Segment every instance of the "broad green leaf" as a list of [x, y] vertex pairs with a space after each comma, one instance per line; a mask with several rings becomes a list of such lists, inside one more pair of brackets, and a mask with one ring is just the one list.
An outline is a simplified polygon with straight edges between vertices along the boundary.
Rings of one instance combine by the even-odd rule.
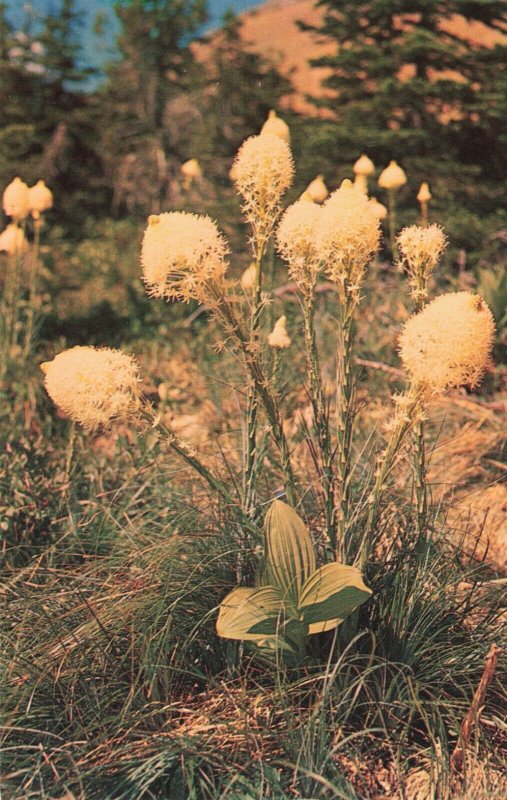
[[310, 633], [320, 632], [320, 628], [312, 628], [315, 624], [333, 621], [337, 624], [342, 621], [371, 595], [371, 590], [364, 584], [361, 573], [357, 568], [333, 562], [315, 570], [305, 583], [302, 589], [299, 602], [299, 609], [303, 619], [310, 627]]
[[254, 641], [259, 641], [269, 637], [276, 636], [284, 620], [284, 607], [282, 599], [282, 593], [274, 587], [268, 586], [259, 589], [243, 588], [237, 588], [230, 592], [222, 602], [216, 626], [217, 634], [224, 638]]
[[290, 664], [298, 663], [303, 656], [308, 636], [308, 626], [302, 621], [292, 618], [288, 618], [280, 625], [276, 636], [266, 638], [255, 642], [255, 646], [267, 657], [271, 657], [281, 658], [285, 663]]
[[333, 629], [339, 625], [344, 621], [339, 618], [335, 618], [327, 621], [314, 623], [309, 625], [308, 631], [310, 635], [326, 632]]
[[304, 523], [295, 511], [290, 506], [276, 499], [271, 505], [264, 522], [265, 551], [265, 559], [263, 581], [280, 588], [294, 606], [298, 606], [298, 601], [302, 586], [314, 571], [316, 565], [314, 547], [308, 530]]
[[266, 637], [262, 640], [257, 641], [256, 644], [264, 649], [273, 651], [280, 650], [295, 654], [296, 652], [300, 654], [303, 650], [308, 636], [308, 625], [302, 621], [292, 618], [281, 619], [281, 623], [277, 629], [275, 636]]

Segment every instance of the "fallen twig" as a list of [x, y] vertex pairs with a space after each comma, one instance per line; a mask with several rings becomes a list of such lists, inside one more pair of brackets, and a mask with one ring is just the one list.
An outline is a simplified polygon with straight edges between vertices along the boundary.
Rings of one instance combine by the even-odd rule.
[[456, 746], [451, 756], [450, 764], [453, 771], [460, 771], [463, 767], [466, 750], [469, 744], [473, 732], [478, 722], [484, 703], [486, 692], [494, 676], [497, 664], [498, 656], [502, 649], [495, 644], [491, 644], [489, 652], [485, 659], [484, 667], [482, 676], [471, 703], [461, 725], [460, 732]]

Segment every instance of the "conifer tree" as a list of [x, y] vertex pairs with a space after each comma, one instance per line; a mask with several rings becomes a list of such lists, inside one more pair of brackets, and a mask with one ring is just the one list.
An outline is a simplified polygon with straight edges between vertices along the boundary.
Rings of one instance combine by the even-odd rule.
[[[328, 96], [315, 101], [332, 111], [340, 125], [327, 127], [328, 146], [346, 147], [345, 157], [353, 157], [360, 150], [367, 149], [380, 163], [391, 157], [412, 157], [433, 159], [481, 161], [505, 166], [505, 149], [501, 143], [494, 145], [488, 131], [498, 133], [501, 105], [501, 65], [505, 63], [507, 48], [501, 41], [501, 33], [507, 33], [507, 8], [502, 0], [339, 0], [317, 0], [324, 13], [322, 25], [317, 28], [319, 35], [336, 44], [336, 52], [311, 61], [314, 67], [328, 67], [330, 72], [323, 82]], [[478, 43], [477, 32], [472, 26], [477, 23], [485, 27], [498, 42], [494, 48]]]
[[159, 211], [165, 199], [170, 178], [171, 162], [177, 154], [171, 136], [168, 116], [168, 104], [192, 85], [195, 66], [189, 47], [189, 38], [205, 20], [205, 0], [119, 0], [114, 7], [121, 27], [117, 42], [120, 58], [108, 68], [108, 81], [99, 98], [104, 112], [104, 124], [102, 138], [102, 151], [110, 180], [114, 188], [114, 208], [144, 214]]
[[5, 3], [0, 4], [0, 159], [0, 178], [3, 186], [19, 174], [30, 184], [41, 178], [52, 188], [55, 199], [55, 210], [61, 222], [78, 233], [82, 231], [84, 215], [102, 213], [109, 199], [98, 154], [98, 130], [94, 97], [86, 83], [92, 72], [81, 60], [81, 30], [82, 14], [77, 10], [75, 0], [61, 0], [58, 4], [52, 4], [47, 15], [39, 19], [32, 16], [31, 8], [27, 6], [21, 30], [13, 31], [6, 15]]
[[216, 158], [222, 156], [230, 160], [236, 153], [243, 140], [257, 132], [272, 108], [277, 108], [281, 98], [290, 94], [293, 90], [290, 81], [281, 75], [273, 64], [259, 54], [250, 50], [241, 35], [242, 20], [229, 11], [224, 17], [223, 27], [212, 39], [208, 70], [209, 78], [209, 93], [205, 121], [207, 136], [207, 150]]

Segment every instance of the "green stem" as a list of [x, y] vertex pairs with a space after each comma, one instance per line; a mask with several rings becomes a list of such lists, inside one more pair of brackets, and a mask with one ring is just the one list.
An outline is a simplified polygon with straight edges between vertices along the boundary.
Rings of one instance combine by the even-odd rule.
[[396, 192], [392, 189], [388, 191], [389, 221], [390, 247], [393, 261], [396, 261], [398, 256], [398, 252], [396, 244]]
[[305, 346], [307, 365], [310, 378], [311, 394], [315, 428], [321, 454], [323, 486], [326, 527], [327, 535], [334, 552], [336, 548], [336, 515], [334, 490], [335, 486], [335, 479], [333, 465], [332, 445], [329, 424], [329, 416], [326, 406], [322, 382], [322, 377], [314, 323], [315, 311], [315, 294], [313, 292], [304, 298], [303, 303]]
[[38, 271], [39, 261], [38, 263], [40, 242], [41, 219], [34, 220], [34, 239], [31, 257], [30, 279], [29, 284], [28, 307], [28, 313], [25, 332], [24, 353], [25, 359], [30, 351], [32, 344], [35, 310], [35, 303], [37, 292]]
[[[291, 463], [290, 452], [283, 428], [281, 413], [276, 399], [269, 387], [269, 381], [261, 365], [258, 355], [252, 347], [250, 338], [245, 334], [232, 306], [224, 296], [220, 296], [215, 293], [215, 298], [217, 302], [216, 312], [226, 329], [230, 330], [240, 347], [247, 370], [252, 380], [269, 422], [271, 429], [271, 434], [279, 450], [281, 466], [285, 479], [285, 487], [287, 498], [292, 505], [296, 504], [295, 480]], [[214, 287], [210, 287], [210, 293]]]
[[[244, 509], [248, 516], [252, 516], [255, 503], [255, 496], [257, 465], [257, 437], [259, 410], [259, 398], [255, 384], [248, 387], [247, 402], [247, 436], [244, 469]], [[265, 249], [265, 243], [258, 241], [256, 249], [255, 268], [254, 303], [250, 323], [250, 335], [253, 347], [258, 337], [262, 307], [262, 266]]]
[[[2, 378], [8, 374], [11, 363], [17, 359], [17, 339], [19, 312], [21, 307], [20, 298], [20, 277], [23, 258], [22, 254], [8, 254], [4, 293], [1, 305], [2, 328], [1, 335], [1, 363], [0, 367]], [[25, 226], [23, 222], [22, 229], [24, 233]]]
[[[412, 438], [413, 442], [413, 453], [414, 485], [416, 505], [416, 524], [418, 537], [423, 536], [425, 532], [428, 503], [428, 499], [426, 473], [426, 456], [424, 430], [424, 424], [421, 419], [415, 427]], [[424, 299], [427, 295], [427, 290], [428, 280], [426, 275], [423, 271], [417, 278], [417, 287], [418, 291], [414, 303], [414, 309], [415, 313], [421, 311], [424, 305]]]
[[340, 317], [338, 326], [337, 345], [337, 401], [336, 414], [337, 426], [336, 479], [338, 500], [337, 505], [337, 559], [346, 562], [348, 548], [346, 538], [349, 497], [350, 453], [352, 434], [353, 410], [352, 338], [352, 327], [354, 306], [350, 299], [346, 298], [340, 306]]
[[156, 427], [166, 435], [170, 446], [176, 454], [180, 456], [185, 462], [207, 482], [210, 487], [226, 504], [235, 514], [241, 523], [251, 532], [258, 536], [258, 529], [241, 509], [234, 498], [230, 493], [226, 485], [221, 481], [214, 477], [208, 469], [192, 451], [177, 435], [170, 426], [165, 425], [161, 423], [159, 417], [154, 413], [152, 409], [144, 409], [142, 415], [146, 422], [152, 427]]
[[64, 471], [64, 482], [62, 502], [64, 502], [68, 499], [70, 487], [70, 480], [72, 468], [72, 464], [75, 452], [76, 436], [76, 424], [73, 420], [70, 425], [69, 435], [66, 448], [66, 453]]
[[388, 478], [391, 473], [402, 445], [408, 433], [412, 428], [422, 406], [423, 394], [414, 387], [410, 387], [406, 395], [406, 406], [399, 414], [385, 450], [380, 459], [377, 469], [375, 483], [369, 500], [370, 506], [360, 551], [356, 559], [359, 569], [363, 570], [370, 556], [372, 548], [374, 531], [379, 517], [383, 492]]
[[415, 490], [416, 506], [416, 520], [418, 537], [424, 536], [425, 531], [428, 505], [426, 473], [426, 456], [424, 434], [424, 423], [420, 420], [417, 424], [413, 433], [414, 451]]

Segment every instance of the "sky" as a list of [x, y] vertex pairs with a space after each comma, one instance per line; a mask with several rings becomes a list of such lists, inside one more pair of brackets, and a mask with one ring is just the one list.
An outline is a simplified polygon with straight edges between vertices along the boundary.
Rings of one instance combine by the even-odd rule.
[[[84, 22], [82, 39], [83, 49], [83, 60], [87, 65], [100, 68], [102, 63], [112, 57], [114, 50], [115, 28], [114, 21], [115, 17], [113, 7], [115, 0], [76, 0], [76, 8], [84, 13]], [[35, 21], [49, 11], [53, 11], [59, 7], [59, 0], [33, 0], [29, 3], [23, 3], [18, 0], [7, 0], [7, 15], [10, 22], [16, 27], [21, 27], [28, 11]], [[204, 27], [203, 31], [215, 28], [219, 26], [225, 12], [230, 9], [237, 13], [261, 4], [263, 0], [207, 0], [209, 20]], [[100, 11], [104, 14], [107, 22], [104, 37], [98, 39], [93, 33], [92, 29], [95, 18]]]

